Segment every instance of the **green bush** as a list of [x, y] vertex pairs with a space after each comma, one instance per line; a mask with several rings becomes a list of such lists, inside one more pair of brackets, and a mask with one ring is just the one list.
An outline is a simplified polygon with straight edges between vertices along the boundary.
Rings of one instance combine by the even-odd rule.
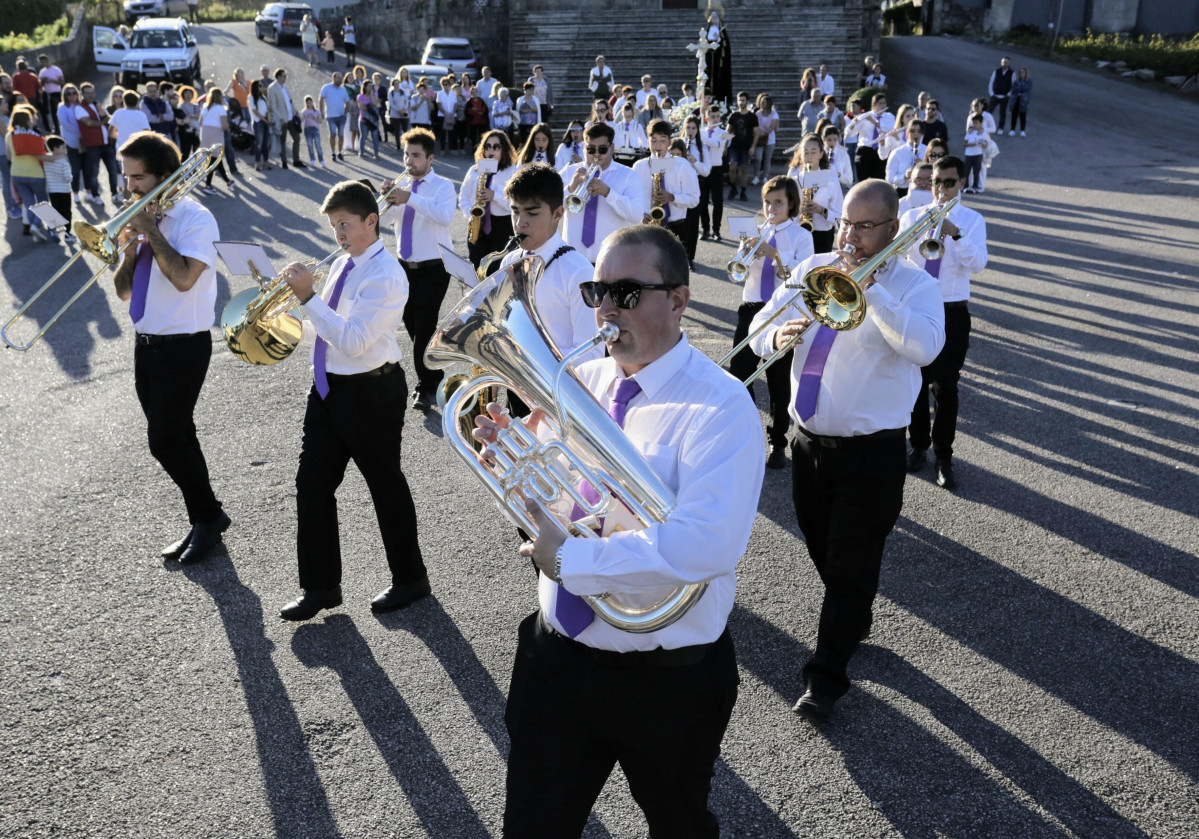
[[884, 11], [882, 16], [884, 33], [893, 36], [920, 34], [921, 30], [921, 13], [919, 8], [910, 2], [889, 7]]
[[201, 21], [210, 23], [219, 22], [254, 20], [258, 12], [265, 4], [264, 0], [201, 0], [199, 15]]
[[871, 102], [875, 94], [885, 93], [882, 88], [870, 86], [862, 88], [851, 94], [847, 100], [847, 104], [856, 100], [861, 102], [863, 106], [866, 110], [870, 110]]
[[14, 23], [19, 23], [23, 34], [30, 33], [39, 26], [51, 23], [67, 14], [66, 0], [0, 0], [0, 21], [10, 26]]
[[[70, 20], [64, 17], [38, 26], [30, 33], [18, 34], [11, 32], [7, 35], [0, 35], [0, 54], [5, 54], [26, 51], [30, 51], [65, 40], [70, 32]], [[33, 64], [35, 56], [25, 56]]]
[[1187, 39], [1169, 39], [1158, 34], [1134, 37], [1117, 34], [1097, 34], [1087, 30], [1085, 35], [1060, 38], [1055, 48], [1062, 53], [1078, 57], [1086, 57], [1096, 60], [1125, 61], [1130, 69], [1150, 68], [1160, 76], [1191, 76], [1199, 74], [1199, 35]]

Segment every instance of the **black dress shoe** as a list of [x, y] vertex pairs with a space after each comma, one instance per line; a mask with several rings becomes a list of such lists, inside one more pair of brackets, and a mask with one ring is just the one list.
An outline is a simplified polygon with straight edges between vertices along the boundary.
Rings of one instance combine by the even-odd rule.
[[340, 606], [343, 601], [340, 585], [329, 589], [315, 589], [305, 590], [300, 598], [289, 603], [280, 610], [280, 617], [285, 620], [294, 621], [302, 621], [310, 619], [324, 609]]
[[404, 584], [393, 584], [376, 596], [371, 602], [371, 610], [376, 613], [382, 613], [404, 608], [431, 593], [431, 587], [427, 576], [415, 582]]
[[161, 550], [161, 554], [164, 558], [173, 559], [178, 557], [188, 546], [192, 538], [194, 531], [193, 527], [185, 536], [173, 543], [165, 547]]
[[786, 460], [785, 447], [778, 445], [771, 446], [769, 455], [766, 461], [766, 467], [769, 469], [782, 469], [786, 467]]
[[927, 449], [913, 449], [909, 454], [907, 460], [907, 473], [914, 473], [919, 472], [924, 466], [927, 460]]
[[414, 408], [426, 412], [431, 411], [433, 404], [430, 395], [422, 390], [417, 390], [412, 403]]
[[307, 164], [300, 160], [294, 160], [292, 165], [296, 168], [302, 169], [304, 168], [308, 168]]
[[703, 241], [709, 241], [711, 238], [709, 231], [702, 231], [700, 238]]
[[215, 521], [205, 524], [198, 523], [194, 525], [190, 541], [179, 557], [180, 563], [186, 563], [198, 561], [204, 558], [212, 548], [221, 541], [221, 534], [230, 526], [231, 520], [223, 511]]
[[723, 241], [721, 234], [717, 232], [713, 234], [712, 239], [715, 241], [719, 242]]
[[793, 709], [794, 713], [815, 722], [825, 722], [831, 715], [836, 699], [813, 691], [809, 688], [799, 699]]
[[936, 462], [937, 480], [937, 484], [947, 490], [954, 490], [957, 486], [953, 468], [951, 461], [945, 460], [939, 460]]

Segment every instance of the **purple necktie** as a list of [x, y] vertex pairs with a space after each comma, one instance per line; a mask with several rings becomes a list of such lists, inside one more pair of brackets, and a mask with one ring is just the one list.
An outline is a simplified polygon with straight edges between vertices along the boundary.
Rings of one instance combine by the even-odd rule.
[[[315, 342], [313, 359], [314, 379], [316, 389], [322, 400], [326, 398], [329, 392], [329, 385], [327, 377], [326, 360], [328, 342], [323, 338], [318, 336]], [[328, 303], [329, 307], [335, 310], [339, 302], [345, 279], [354, 266], [354, 262], [351, 257], [346, 263], [339, 275]]]
[[[771, 298], [776, 287], [776, 272], [773, 259], [766, 258], [763, 265], [761, 277], [760, 298], [762, 302], [768, 302]], [[772, 236], [769, 242], [770, 247], [777, 247], [776, 242], [776, 237]]]
[[132, 322], [135, 324], [141, 320], [144, 315], [150, 275], [153, 261], [153, 250], [147, 242], [142, 244], [140, 250], [135, 267], [129, 310]]
[[813, 416], [815, 412], [822, 374], [833, 342], [839, 333], [835, 330], [819, 325], [801, 372], [795, 404], [797, 415], [805, 422]]
[[[560, 585], [555, 606], [555, 617], [570, 638], [575, 638], [593, 622], [595, 614], [583, 598], [568, 591]], [[640, 385], [632, 379], [619, 379], [607, 412], [623, 430], [629, 400], [642, 391]], [[579, 488], [583, 497], [593, 504], [599, 502], [600, 496], [589, 482], [583, 481]], [[579, 518], [583, 513], [576, 505], [572, 520]]]
[[598, 201], [595, 196], [589, 196], [584, 210], [584, 214], [582, 236], [581, 240], [584, 247], [589, 248], [594, 244], [595, 240], [596, 227], [598, 207]]
[[[405, 204], [401, 227], [400, 258], [407, 261], [411, 255], [412, 249], [413, 228], [415, 212], [411, 205]], [[411, 193], [416, 194], [420, 184], [423, 183], [423, 179], [418, 179], [412, 185]]]
[[935, 259], [926, 260], [924, 268], [927, 273], [934, 278], [939, 278], [939, 274], [943, 258], [939, 257]]
[[[482, 232], [485, 234], [490, 234], [492, 229], [492, 216], [491, 212], [490, 201], [485, 204], [482, 225]], [[485, 187], [490, 188], [494, 174], [488, 174], [486, 178]]]

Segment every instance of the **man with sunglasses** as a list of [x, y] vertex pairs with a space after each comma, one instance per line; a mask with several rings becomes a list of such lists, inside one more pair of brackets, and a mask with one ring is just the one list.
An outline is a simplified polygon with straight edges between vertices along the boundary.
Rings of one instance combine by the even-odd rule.
[[925, 108], [922, 119], [924, 123], [924, 143], [930, 143], [935, 139], [940, 139], [948, 145], [948, 127], [940, 113], [939, 102], [934, 99], [930, 99]]
[[[742, 385], [690, 345], [680, 326], [690, 298], [686, 252], [675, 236], [657, 226], [639, 225], [617, 231], [603, 243], [592, 282], [581, 284], [584, 298], [596, 311], [595, 322], [617, 324], [621, 336], [609, 346], [610, 357], [580, 364], [577, 374], [676, 496], [676, 508], [666, 521], [641, 529], [610, 528], [599, 538], [569, 538], [558, 523], [535, 511], [540, 536], [519, 548], [540, 570], [539, 609], [521, 624], [505, 719], [511, 739], [504, 821], [504, 837], [580, 837], [591, 807], [618, 761], [655, 837], [717, 838], [720, 829], [707, 804], [714, 764], [736, 697], [738, 677], [732, 640], [726, 626], [735, 593], [735, 566], [747, 547], [761, 486], [765, 460], [757, 411]], [[670, 626], [647, 633], [627, 633], [599, 620], [579, 596], [610, 592], [656, 599], [674, 587], [705, 581], [709, 586], [698, 602]], [[476, 438], [489, 441], [505, 419], [492, 404], [492, 419], [479, 418]]]
[[[971, 275], [983, 270], [987, 264], [986, 226], [981, 214], [958, 203], [942, 223], [940, 240], [944, 248], [943, 255], [937, 260], [926, 260], [915, 245], [905, 255], [937, 280], [944, 302], [945, 346], [932, 362], [922, 368], [922, 382], [912, 411], [908, 434], [912, 449], [908, 457], [908, 473], [916, 473], [924, 467], [930, 442], [935, 454], [937, 485], [952, 491], [957, 485], [952, 463], [952, 451], [958, 412], [958, 383], [968, 349], [971, 320], [968, 308]], [[948, 156], [936, 162], [932, 184], [937, 205], [942, 205], [956, 197], [964, 186], [966, 167], [960, 157]], [[928, 207], [918, 207], [907, 212], [900, 219], [900, 230], [913, 226]], [[935, 416], [930, 428], [929, 392], [934, 400]]]
[[[791, 417], [798, 431], [792, 446], [794, 504], [799, 526], [825, 590], [814, 653], [803, 669], [805, 691], [793, 710], [816, 723], [829, 717], [836, 701], [849, 690], [848, 662], [870, 631], [884, 544], [901, 511], [905, 473], [904, 436], [923, 367], [935, 358], [944, 344], [944, 314], [936, 281], [897, 254], [862, 282], [866, 305], [866, 317], [856, 329], [836, 332], [820, 324], [807, 333], [793, 352]], [[795, 277], [843, 257], [849, 271], [889, 247], [899, 229], [896, 192], [887, 182], [875, 179], [859, 182], [846, 195], [835, 254], [816, 254], [799, 265]], [[750, 326], [752, 330], [771, 323], [750, 345], [759, 356], [767, 357], [811, 322], [799, 302], [783, 308], [795, 290], [781, 285]]]
[[620, 228], [639, 223], [649, 208], [649, 201], [637, 174], [627, 166], [613, 165], [614, 131], [607, 123], [595, 123], [584, 131], [585, 160], [569, 166], [562, 173], [566, 195], [572, 194], [582, 186], [592, 165], [599, 165], [600, 176], [592, 180], [587, 188], [586, 203], [582, 211], [565, 215], [563, 238], [593, 264], [606, 237]]

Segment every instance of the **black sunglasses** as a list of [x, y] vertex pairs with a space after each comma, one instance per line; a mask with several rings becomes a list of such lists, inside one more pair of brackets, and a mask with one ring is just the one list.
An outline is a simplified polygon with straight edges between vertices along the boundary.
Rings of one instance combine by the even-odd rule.
[[585, 150], [588, 154], [601, 155], [608, 153], [611, 147], [607, 145], [600, 147], [601, 146], [585, 145]]
[[591, 308], [598, 308], [602, 303], [605, 295], [610, 295], [616, 306], [622, 309], [633, 309], [638, 305], [641, 292], [645, 290], [668, 290], [678, 287], [666, 284], [646, 284], [633, 280], [620, 280], [610, 283], [605, 283], [598, 281], [582, 282], [579, 286], [585, 305]]
[[502, 150], [502, 146], [499, 144], [485, 144], [484, 147], [485, 150]]
[[952, 188], [956, 186], [958, 182], [957, 178], [934, 179], [931, 182], [933, 185], [939, 187]]

